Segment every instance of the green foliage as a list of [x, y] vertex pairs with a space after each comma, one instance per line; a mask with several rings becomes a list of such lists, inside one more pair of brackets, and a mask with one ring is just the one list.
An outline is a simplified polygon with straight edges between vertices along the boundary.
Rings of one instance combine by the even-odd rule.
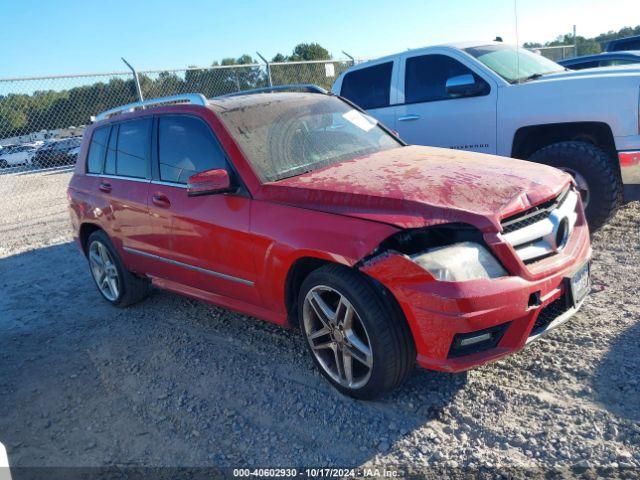
[[[325, 67], [325, 63], [311, 63], [309, 64], [297, 64], [271, 65], [272, 84], [277, 85], [284, 85], [296, 83], [309, 83], [319, 85], [329, 90], [336, 76], [328, 76]], [[276, 54], [272, 59], [272, 62], [280, 63], [287, 62], [296, 62], [326, 60], [330, 60], [332, 57], [327, 49], [316, 43], [299, 43], [293, 50], [291, 54], [286, 56], [280, 53]], [[334, 65], [335, 75], [337, 75], [350, 65], [336, 63]]]
[[616, 39], [640, 34], [640, 25], [633, 27], [624, 27], [616, 32], [610, 31], [599, 35], [593, 38], [587, 38], [578, 35], [574, 40], [573, 34], [569, 33], [558, 36], [555, 40], [542, 44], [534, 42], [526, 42], [523, 46], [530, 49], [555, 46], [570, 45], [577, 44], [578, 55], [585, 55], [603, 52], [605, 46], [608, 41]]

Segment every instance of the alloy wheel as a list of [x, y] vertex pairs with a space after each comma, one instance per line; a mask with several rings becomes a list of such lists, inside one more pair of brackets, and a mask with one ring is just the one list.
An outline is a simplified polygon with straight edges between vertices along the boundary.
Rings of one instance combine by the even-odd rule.
[[120, 292], [120, 286], [121, 284], [118, 271], [111, 255], [105, 245], [99, 241], [95, 241], [90, 245], [89, 252], [89, 261], [91, 271], [97, 286], [105, 298], [112, 302], [117, 300]]
[[327, 375], [338, 384], [351, 389], [357, 389], [367, 384], [373, 368], [373, 356], [370, 339], [365, 326], [354, 307], [345, 296], [332, 287], [319, 285], [312, 288], [306, 295], [303, 306], [303, 324], [304, 332], [314, 356]]

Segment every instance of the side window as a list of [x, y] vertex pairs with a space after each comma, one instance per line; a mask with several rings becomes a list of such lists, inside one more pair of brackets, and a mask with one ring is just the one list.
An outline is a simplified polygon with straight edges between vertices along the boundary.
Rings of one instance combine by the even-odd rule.
[[393, 62], [385, 63], [353, 71], [346, 74], [343, 80], [341, 90], [341, 95], [354, 103], [364, 109], [368, 109], [385, 107], [389, 105], [390, 87]]
[[160, 175], [162, 181], [186, 184], [189, 176], [207, 170], [219, 168], [228, 168], [224, 153], [215, 138], [208, 125], [198, 118], [189, 116], [160, 116], [158, 127], [158, 152]]
[[[446, 55], [433, 54], [408, 58], [406, 62], [405, 79], [405, 103], [427, 102], [450, 99], [465, 96], [487, 95], [490, 89], [488, 84], [464, 65], [458, 61]], [[447, 79], [463, 75], [472, 75], [476, 83], [472, 94], [462, 95], [454, 95], [447, 93], [446, 88]]]
[[147, 174], [148, 159], [150, 136], [151, 118], [145, 118], [124, 122], [119, 125], [117, 140], [116, 163], [116, 174], [122, 176], [138, 178], [146, 178]]
[[95, 130], [93, 133], [89, 148], [87, 159], [87, 173], [101, 173], [104, 158], [106, 150], [106, 146], [108, 139], [110, 127], [106, 126]]

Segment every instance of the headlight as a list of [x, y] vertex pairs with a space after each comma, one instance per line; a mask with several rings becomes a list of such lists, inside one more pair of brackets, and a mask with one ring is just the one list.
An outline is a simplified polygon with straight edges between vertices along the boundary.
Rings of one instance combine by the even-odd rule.
[[438, 280], [445, 281], [461, 281], [488, 278], [497, 278], [507, 275], [506, 271], [492, 254], [480, 244], [472, 242], [461, 242], [449, 246], [434, 248], [426, 252], [412, 256], [411, 259], [430, 273]]

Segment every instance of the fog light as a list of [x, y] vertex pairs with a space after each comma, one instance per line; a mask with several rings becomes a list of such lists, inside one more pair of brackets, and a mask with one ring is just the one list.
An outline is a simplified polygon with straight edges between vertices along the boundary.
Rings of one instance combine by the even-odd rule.
[[488, 340], [492, 339], [492, 334], [490, 333], [484, 333], [479, 335], [470, 337], [464, 338], [460, 340], [459, 345], [462, 347], [474, 344]]
[[448, 354], [448, 358], [458, 357], [484, 351], [496, 347], [500, 341], [510, 322], [506, 323], [478, 331], [455, 335]]

